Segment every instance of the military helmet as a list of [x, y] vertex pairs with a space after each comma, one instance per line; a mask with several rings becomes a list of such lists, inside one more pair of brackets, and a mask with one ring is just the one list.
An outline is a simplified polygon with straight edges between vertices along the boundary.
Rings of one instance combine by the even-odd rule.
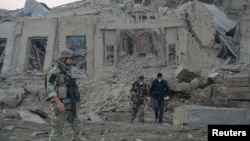
[[140, 77], [139, 75], [139, 80], [144, 80], [144, 76], [142, 74]]
[[73, 56], [73, 51], [72, 51], [69, 49], [64, 49], [60, 51], [58, 58], [72, 58]]

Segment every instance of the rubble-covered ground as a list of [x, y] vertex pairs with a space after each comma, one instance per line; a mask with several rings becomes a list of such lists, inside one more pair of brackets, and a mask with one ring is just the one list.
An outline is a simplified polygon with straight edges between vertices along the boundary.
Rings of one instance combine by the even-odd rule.
[[[82, 127], [82, 140], [97, 141], [150, 141], [155, 140], [159, 141], [172, 140], [192, 140], [203, 141], [207, 140], [207, 136], [206, 129], [190, 129], [183, 127], [174, 126], [172, 122], [174, 106], [175, 107], [188, 103], [189, 96], [179, 95], [180, 94], [172, 95], [167, 103], [164, 118], [164, 124], [159, 124], [154, 122], [154, 115], [151, 103], [145, 107], [145, 124], [139, 123], [137, 118], [134, 123], [130, 123], [130, 119], [131, 115], [130, 110], [130, 96], [128, 91], [130, 87], [130, 85], [108, 83], [104, 81], [89, 80], [80, 81], [81, 102], [78, 109], [80, 117], [83, 122]], [[1, 84], [2, 88], [0, 89], [1, 95], [8, 95], [9, 101], [9, 105], [1, 103], [0, 126], [0, 138], [3, 140], [18, 141], [42, 141], [47, 140], [51, 129], [50, 122], [50, 101], [44, 101], [45, 95], [43, 88], [39, 86], [39, 80], [32, 80], [28, 80], [24, 77], [17, 80], [10, 80], [10, 82], [6, 82], [6, 80], [2, 80]], [[70, 140], [66, 127], [65, 141]], [[24, 83], [20, 79], [25, 79], [26, 84], [22, 85]], [[16, 103], [11, 106], [10, 103]]]
[[[130, 119], [131, 115], [130, 110], [130, 95], [129, 90], [131, 87], [130, 83], [124, 84], [117, 81], [88, 79], [79, 78], [78, 80], [79, 90], [81, 94], [81, 101], [78, 106], [78, 110], [80, 117], [83, 122], [82, 127], [82, 140], [97, 141], [150, 141], [154, 140], [159, 141], [171, 140], [184, 141], [188, 140], [193, 141], [203, 141], [207, 140], [207, 129], [205, 128], [191, 129], [174, 125], [173, 124], [173, 115], [176, 107], [184, 105], [201, 105], [223, 107], [230, 107], [230, 105], [223, 105], [223, 100], [217, 99], [214, 100], [210, 98], [211, 91], [211, 87], [210, 85], [188, 92], [190, 93], [172, 91], [170, 99], [165, 103], [164, 124], [159, 124], [154, 122], [154, 113], [152, 107], [153, 103], [149, 103], [145, 108], [145, 124], [139, 123], [138, 118], [131, 124]], [[2, 100], [0, 110], [0, 136], [2, 140], [19, 141], [42, 141], [47, 140], [51, 130], [50, 119], [51, 112], [50, 109], [50, 102], [45, 100], [47, 96], [44, 90], [44, 76], [7, 76], [1, 78], [1, 86], [0, 91]], [[218, 76], [214, 80], [218, 85], [226, 81]], [[66, 132], [64, 141], [69, 140], [69, 133]]]
[[[193, 130], [182, 128], [178, 128], [171, 125], [172, 124], [165, 123], [161, 125], [147, 121], [144, 125], [137, 123], [131, 124], [127, 121], [129, 116], [128, 113], [104, 113], [104, 115], [109, 115], [113, 121], [89, 122], [84, 122], [82, 126], [83, 131], [82, 136], [82, 140], [97, 141], [153, 141], [151, 140], [160, 141], [173, 140], [180, 141], [184, 141], [188, 140], [193, 141], [206, 141], [207, 139], [206, 134], [207, 136], [206, 130]], [[41, 124], [26, 122], [21, 122], [17, 120], [10, 120], [8, 121], [4, 120], [0, 121], [1, 125], [0, 132], [2, 140], [19, 141], [43, 141], [48, 140], [50, 129], [50, 125], [45, 124]], [[70, 140], [70, 136], [66, 129], [66, 133], [64, 137], [64, 141]], [[149, 119], [151, 113], [147, 112], [146, 119], [150, 120]]]
[[[210, 77], [212, 84], [200, 85], [196, 87], [195, 83], [189, 83], [184, 85], [184, 89], [174, 89], [174, 85], [169, 81], [172, 89], [170, 99], [165, 103], [164, 124], [159, 124], [154, 122], [153, 102], [147, 104], [145, 108], [145, 124], [139, 123], [138, 118], [131, 124], [130, 119], [131, 115], [130, 110], [130, 92], [131, 84], [109, 79], [105, 80], [81, 78], [78, 78], [79, 89], [81, 96], [81, 100], [78, 106], [78, 112], [82, 121], [82, 140], [97, 141], [150, 141], [154, 140], [159, 141], [171, 140], [184, 141], [188, 140], [193, 141], [203, 141], [207, 140], [207, 129], [203, 128], [191, 129], [184, 126], [178, 126], [173, 124], [173, 120], [175, 109], [180, 106], [187, 105], [200, 105], [218, 107], [249, 107], [249, 101], [236, 100], [237, 98], [232, 97], [235, 91], [240, 93], [241, 96], [249, 94], [249, 82], [250, 70], [249, 66], [241, 66], [233, 65], [231, 66], [222, 66], [218, 68], [217, 72]], [[38, 76], [20, 75], [18, 76], [1, 76], [0, 83], [0, 138], [4, 141], [42, 141], [47, 140], [51, 130], [50, 119], [51, 114], [50, 107], [50, 101], [46, 101], [47, 97], [44, 86], [44, 75]], [[66, 128], [65, 141], [69, 139], [69, 134]]]

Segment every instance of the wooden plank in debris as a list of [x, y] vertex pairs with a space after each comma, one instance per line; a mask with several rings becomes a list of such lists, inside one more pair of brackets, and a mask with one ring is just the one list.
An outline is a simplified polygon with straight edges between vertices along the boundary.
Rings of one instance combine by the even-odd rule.
[[36, 56], [38, 60], [39, 68], [37, 69], [42, 69], [42, 66], [39, 54], [37, 50], [37, 48], [38, 47], [34, 46], [34, 49]]
[[159, 51], [157, 47], [156, 38], [155, 40], [155, 35], [156, 34], [152, 33], [152, 43], [154, 50], [154, 52], [155, 50], [158, 55]]

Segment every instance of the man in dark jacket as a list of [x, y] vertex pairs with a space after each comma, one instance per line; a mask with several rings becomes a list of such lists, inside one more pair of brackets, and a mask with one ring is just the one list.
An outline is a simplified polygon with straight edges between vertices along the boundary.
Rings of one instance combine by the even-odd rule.
[[157, 75], [157, 79], [153, 80], [150, 90], [150, 92], [149, 97], [153, 97], [154, 101], [155, 118], [155, 121], [161, 123], [163, 123], [164, 104], [164, 96], [167, 100], [170, 94], [170, 90], [167, 81], [162, 79], [163, 76], [162, 73], [158, 73]]

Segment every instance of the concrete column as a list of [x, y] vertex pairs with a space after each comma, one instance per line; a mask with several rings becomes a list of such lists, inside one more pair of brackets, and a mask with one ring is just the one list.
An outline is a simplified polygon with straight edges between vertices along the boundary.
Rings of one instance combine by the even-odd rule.
[[97, 29], [99, 28], [97, 26], [95, 30], [96, 31], [94, 35], [94, 42], [93, 42], [95, 49], [95, 61], [94, 59], [95, 63], [94, 65], [95, 69], [93, 70], [95, 74], [94, 78], [95, 77], [100, 77], [102, 76], [104, 61], [104, 54], [105, 50], [104, 41], [104, 35], [103, 37], [104, 33], [103, 34], [104, 30]]
[[3, 25], [1, 27], [0, 25], [0, 29], [1, 35], [0, 33], [0, 38], [6, 38], [7, 40], [5, 50], [5, 55], [3, 56], [4, 58], [3, 62], [2, 71], [0, 72], [5, 73], [6, 73], [11, 70], [11, 64], [13, 55], [12, 54], [14, 49], [15, 43], [15, 28], [17, 23], [6, 22], [1, 24]]
[[136, 24], [139, 23], [140, 19], [139, 21], [139, 14], [135, 14], [136, 17], [135, 22]]
[[178, 46], [177, 51], [179, 55], [179, 59], [181, 65], [183, 63], [185, 64], [189, 61], [188, 58], [189, 54], [188, 49], [188, 33], [186, 29], [184, 28], [178, 28], [178, 36], [177, 34], [178, 38]]
[[250, 64], [250, 41], [248, 41], [248, 64]]

